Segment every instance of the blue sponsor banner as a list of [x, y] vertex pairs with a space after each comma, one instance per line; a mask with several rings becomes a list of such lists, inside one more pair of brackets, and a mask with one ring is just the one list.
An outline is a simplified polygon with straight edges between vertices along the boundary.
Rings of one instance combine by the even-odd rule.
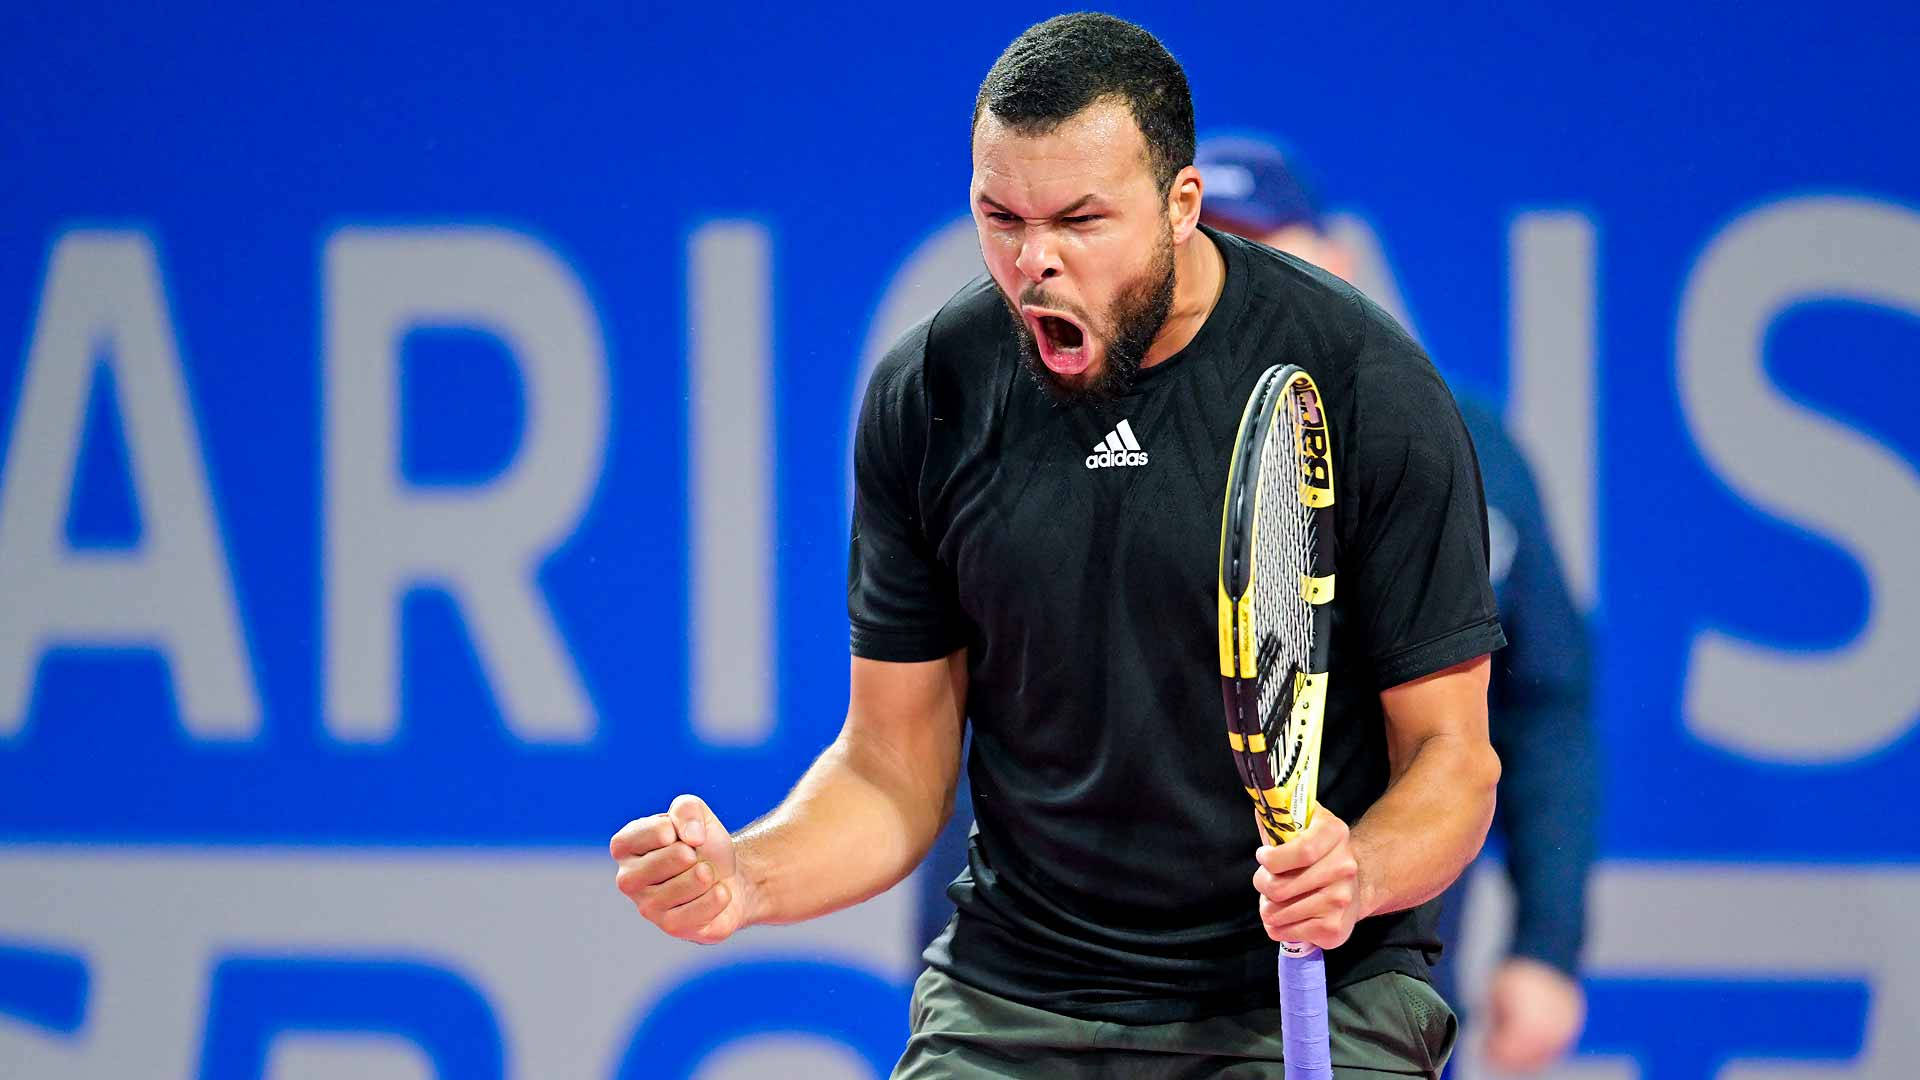
[[[24, 851], [70, 846], [582, 849], [689, 789], [737, 825], [768, 809], [838, 728], [845, 701], [845, 455], [862, 368], [900, 316], [927, 310], [966, 263], [967, 122], [979, 77], [1035, 9], [999, 3], [946, 12], [742, 6], [151, 9], [65, 3], [6, 14], [0, 44], [0, 837]], [[1595, 613], [1607, 798], [1602, 854], [1651, 864], [1873, 865], [1908, 873], [1920, 852], [1905, 789], [1919, 767], [1920, 439], [1910, 368], [1920, 346], [1920, 126], [1910, 70], [1920, 19], [1912, 5], [1629, 5], [1519, 13], [1389, 5], [1305, 9], [1126, 5], [1188, 66], [1202, 130], [1283, 134], [1367, 244], [1372, 274], [1460, 389], [1503, 403], [1538, 463], [1572, 578]], [[25, 924], [0, 926], [31, 999], [8, 1013], [71, 1032], [87, 971]], [[328, 1007], [351, 972], [240, 958], [209, 978], [270, 987], [291, 1018]], [[223, 1012], [218, 1041], [257, 1056], [279, 1016]], [[394, 997], [437, 974], [401, 959], [375, 972]], [[1640, 984], [1624, 971], [1599, 1000], [1609, 1018]], [[1855, 984], [1830, 984], [1828, 1013], [1856, 1016]], [[844, 1041], [875, 1061], [875, 1030], [856, 1023]], [[1853, 1027], [1803, 1052], [1840, 1053]], [[1609, 1026], [1609, 1053], [1645, 1049]]]

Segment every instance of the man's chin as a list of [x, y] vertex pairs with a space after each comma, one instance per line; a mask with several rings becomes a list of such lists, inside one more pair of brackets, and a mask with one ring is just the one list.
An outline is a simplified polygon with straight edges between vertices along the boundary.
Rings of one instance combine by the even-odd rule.
[[1104, 368], [1097, 358], [1078, 373], [1066, 374], [1053, 370], [1030, 353], [1026, 367], [1037, 383], [1058, 403], [1074, 405], [1107, 400], [1113, 396], [1102, 377]]

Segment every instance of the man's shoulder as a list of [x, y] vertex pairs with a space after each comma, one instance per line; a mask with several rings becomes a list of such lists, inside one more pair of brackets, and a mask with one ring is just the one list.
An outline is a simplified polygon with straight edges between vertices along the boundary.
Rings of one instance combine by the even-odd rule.
[[1504, 454], [1514, 452], [1513, 444], [1501, 418], [1491, 405], [1476, 393], [1455, 387], [1455, 399], [1463, 421], [1481, 454], [1495, 453]]
[[874, 387], [938, 384], [949, 385], [956, 381], [987, 374], [995, 366], [989, 362], [1011, 338], [1010, 317], [991, 279], [983, 274], [966, 283], [934, 311], [897, 337], [877, 366], [872, 376]]
[[1337, 308], [1347, 302], [1348, 294], [1355, 292], [1348, 283], [1316, 265], [1297, 256], [1244, 237], [1215, 230], [1208, 230], [1216, 242], [1232, 249], [1249, 275], [1257, 291], [1270, 295], [1277, 294], [1296, 303]]
[[1005, 303], [991, 278], [983, 272], [977, 275], [959, 288], [944, 302], [931, 319], [937, 344], [948, 347], [993, 340], [1007, 329], [1010, 318]]
[[1256, 242], [1227, 234], [1215, 234], [1218, 241], [1232, 246], [1249, 280], [1250, 314], [1255, 321], [1279, 331], [1318, 354], [1303, 364], [1324, 380], [1345, 381], [1359, 362], [1385, 360], [1388, 364], [1425, 362], [1425, 354], [1393, 317], [1348, 282], [1307, 261]]

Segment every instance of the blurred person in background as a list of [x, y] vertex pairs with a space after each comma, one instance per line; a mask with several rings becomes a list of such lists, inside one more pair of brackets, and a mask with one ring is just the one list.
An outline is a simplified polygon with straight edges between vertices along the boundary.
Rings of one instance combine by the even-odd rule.
[[[1490, 688], [1491, 736], [1503, 764], [1495, 829], [1503, 841], [1516, 903], [1509, 947], [1485, 990], [1485, 1062], [1507, 1071], [1539, 1070], [1562, 1057], [1580, 1034], [1585, 1006], [1578, 967], [1584, 927], [1586, 885], [1594, 855], [1599, 792], [1591, 715], [1587, 630], [1565, 583], [1530, 468], [1492, 409], [1462, 393], [1458, 402], [1479, 456], [1488, 509], [1490, 576], [1510, 645], [1496, 656]], [[1206, 188], [1201, 221], [1313, 263], [1369, 292], [1370, 281], [1354, 281], [1355, 254], [1329, 227], [1311, 182], [1290, 155], [1274, 144], [1255, 137], [1223, 136], [1201, 141], [1195, 157]], [[1441, 935], [1456, 957], [1468, 875], [1463, 875], [1445, 897]], [[1435, 966], [1436, 984], [1459, 1012], [1458, 959]]]

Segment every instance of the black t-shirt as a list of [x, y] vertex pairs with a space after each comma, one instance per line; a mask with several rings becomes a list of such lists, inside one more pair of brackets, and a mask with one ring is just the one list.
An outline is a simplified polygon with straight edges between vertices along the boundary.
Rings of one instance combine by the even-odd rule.
[[[1061, 407], [1021, 369], [1010, 315], [989, 279], [974, 281], [892, 347], [868, 386], [856, 444], [856, 495], [848, 590], [853, 653], [881, 661], [927, 661], [967, 648], [971, 778], [976, 822], [967, 871], [949, 888], [958, 917], [925, 954], [929, 964], [993, 993], [1091, 1019], [1154, 1023], [1244, 1010], [1275, 999], [1274, 949], [1257, 919], [1253, 815], [1226, 746], [1216, 644], [1219, 525], [1230, 447], [1253, 382], [1272, 363], [1297, 363], [1317, 379], [1329, 411], [1335, 455], [1339, 568], [1319, 797], [1351, 823], [1385, 790], [1389, 769], [1379, 691], [1491, 651], [1504, 644], [1488, 579], [1484, 502], [1474, 454], [1449, 391], [1417, 345], [1386, 315], [1343, 282], [1275, 251], [1209, 230], [1224, 256], [1226, 279], [1215, 309], [1185, 350], [1142, 372], [1130, 394], [1109, 403]], [[1437, 945], [1432, 904], [1362, 921], [1347, 944], [1327, 955], [1331, 986], [1393, 969], [1422, 977]]]

